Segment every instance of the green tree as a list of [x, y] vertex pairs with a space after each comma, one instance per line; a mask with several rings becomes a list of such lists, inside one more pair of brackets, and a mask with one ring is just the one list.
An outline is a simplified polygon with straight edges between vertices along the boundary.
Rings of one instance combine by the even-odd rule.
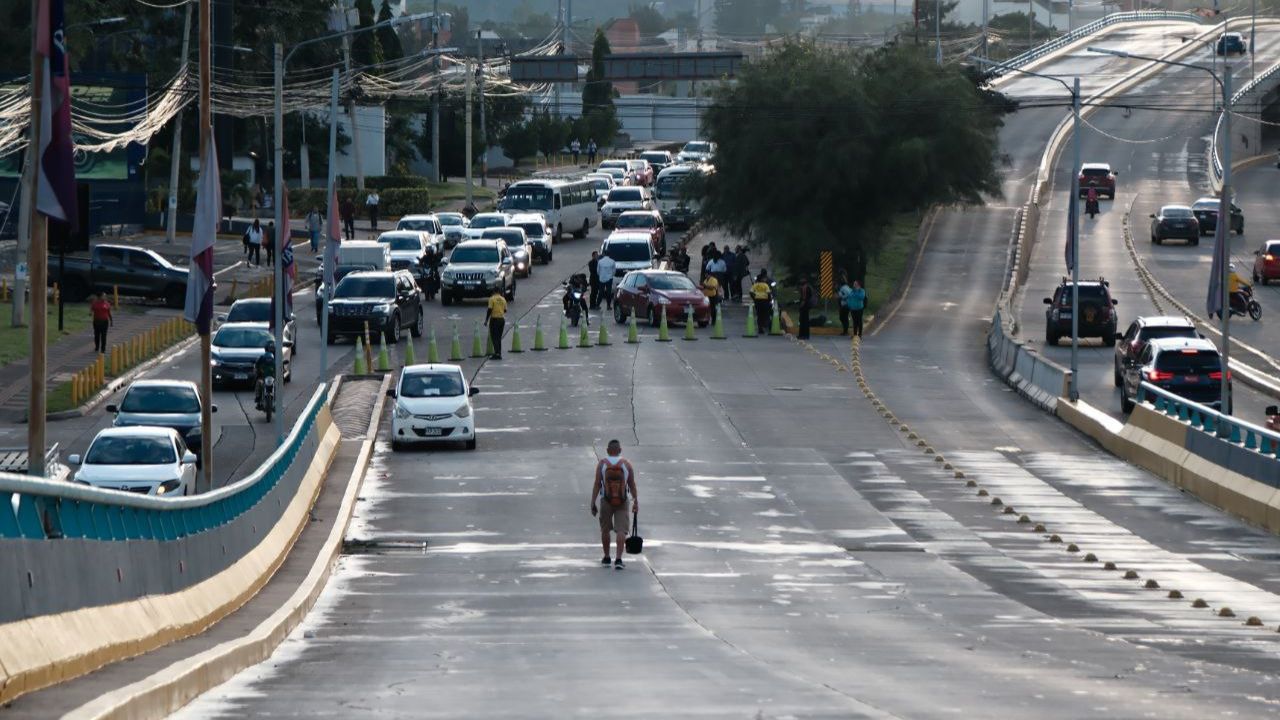
[[615, 93], [611, 82], [605, 79], [604, 57], [611, 53], [611, 47], [602, 29], [597, 28], [593, 44], [591, 66], [587, 74], [582, 92], [582, 109], [583, 127], [589, 139], [595, 139], [599, 146], [605, 146], [612, 142], [620, 126], [618, 122], [614, 102]]
[[[384, 59], [382, 48], [377, 33], [363, 32], [354, 35], [351, 40], [352, 61], [355, 65], [362, 66], [380, 64]], [[357, 28], [367, 28], [375, 24], [376, 18], [372, 0], [356, 0], [355, 7], [358, 17]]]
[[881, 232], [896, 212], [922, 209], [934, 203], [978, 202], [982, 194], [999, 195], [1000, 188], [994, 162], [1002, 106], [956, 67], [937, 67], [929, 55], [916, 47], [900, 46], [871, 51], [822, 48], [804, 40], [789, 40], [777, 50], [744, 68], [735, 84], [718, 87], [703, 122], [708, 138], [718, 143], [715, 174], [706, 186], [704, 210], [709, 220], [740, 236], [765, 239], [773, 258], [794, 271], [814, 268], [820, 250], [835, 251], [838, 265], [862, 274], [867, 258], [876, 253]]
[[[402, 58], [404, 54], [400, 40], [395, 27], [389, 25], [380, 28], [375, 31], [383, 56], [384, 60], [396, 60]], [[395, 19], [388, 0], [382, 0], [377, 19], [378, 23], [386, 22]]]
[[552, 116], [548, 110], [534, 113], [531, 123], [537, 138], [537, 148], [544, 155], [551, 155], [560, 151], [567, 145], [572, 127], [572, 121]]
[[650, 4], [634, 4], [629, 7], [629, 17], [636, 22], [640, 33], [644, 36], [656, 36], [666, 31], [672, 27], [672, 23], [660, 12]]
[[505, 129], [499, 137], [499, 143], [506, 155], [512, 159], [513, 167], [518, 166], [521, 159], [532, 155], [537, 151], [538, 137], [532, 122], [524, 122], [512, 125]]

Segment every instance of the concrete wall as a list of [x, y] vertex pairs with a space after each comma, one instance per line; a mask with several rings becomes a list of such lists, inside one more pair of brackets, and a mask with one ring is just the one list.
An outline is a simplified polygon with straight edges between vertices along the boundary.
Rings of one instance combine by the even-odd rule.
[[[621, 132], [628, 134], [633, 142], [651, 142], [655, 141], [682, 142], [698, 137], [702, 116], [711, 102], [705, 97], [672, 97], [655, 95], [640, 94], [625, 96], [615, 99], [618, 117], [623, 126]], [[581, 115], [582, 101], [580, 92], [561, 92], [560, 117], [577, 117]], [[545, 107], [554, 112], [554, 101], [550, 98]]]

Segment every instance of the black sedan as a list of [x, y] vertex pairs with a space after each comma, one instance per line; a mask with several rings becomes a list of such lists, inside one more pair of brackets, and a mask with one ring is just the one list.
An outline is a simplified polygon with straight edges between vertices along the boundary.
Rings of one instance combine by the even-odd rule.
[[1159, 213], [1150, 215], [1151, 221], [1151, 243], [1160, 245], [1165, 239], [1178, 238], [1186, 240], [1192, 245], [1198, 245], [1201, 234], [1199, 224], [1190, 207], [1179, 205], [1167, 205], [1160, 208]]
[[[1192, 210], [1199, 224], [1200, 233], [1204, 235], [1213, 234], [1216, 230], [1220, 204], [1220, 199], [1212, 197], [1204, 197], [1197, 200], [1192, 206]], [[1228, 229], [1238, 235], [1243, 234], [1244, 224], [1243, 211], [1238, 207], [1231, 203], [1230, 208], [1230, 222]]]

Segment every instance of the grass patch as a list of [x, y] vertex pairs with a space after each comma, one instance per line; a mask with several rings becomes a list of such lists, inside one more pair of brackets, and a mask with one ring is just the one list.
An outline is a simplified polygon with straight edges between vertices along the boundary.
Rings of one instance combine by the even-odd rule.
[[46, 413], [51, 414], [73, 409], [72, 398], [72, 382], [66, 382], [57, 386], [46, 395]]
[[903, 274], [915, 253], [923, 215], [915, 213], [899, 213], [884, 231], [883, 244], [879, 254], [870, 260], [867, 265], [864, 286], [867, 292], [867, 313], [874, 313], [889, 299], [903, 280]]
[[[0, 365], [5, 365], [30, 356], [30, 327], [12, 327], [8, 321], [13, 303], [2, 303], [0, 307], [0, 317], [4, 318], [0, 325]], [[47, 344], [52, 345], [62, 338], [78, 333], [91, 326], [91, 316], [87, 303], [67, 303], [64, 308], [64, 329], [60, 334], [57, 328], [57, 305], [51, 302], [48, 305], [47, 322]], [[30, 310], [28, 306], [27, 311], [29, 318]]]
[[[467, 186], [465, 181], [452, 181], [441, 183], [427, 183], [432, 203], [461, 200], [465, 200], [467, 192]], [[493, 200], [496, 196], [496, 192], [492, 187], [493, 178], [490, 178], [491, 182], [490, 188], [480, 185], [478, 175], [474, 180], [473, 197], [478, 200]]]

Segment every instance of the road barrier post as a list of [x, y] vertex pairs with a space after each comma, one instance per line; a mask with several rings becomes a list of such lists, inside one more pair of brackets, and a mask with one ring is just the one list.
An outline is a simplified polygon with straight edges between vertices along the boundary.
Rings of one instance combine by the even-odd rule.
[[658, 312], [660, 316], [659, 332], [657, 340], [660, 342], [670, 342], [669, 329], [667, 314], [665, 306], [659, 306]]
[[512, 337], [510, 351], [512, 353], [522, 353], [523, 349], [520, 334], [520, 327], [518, 322], [513, 325]]
[[631, 309], [628, 325], [628, 332], [626, 342], [630, 344], [638, 343], [638, 329], [634, 309]]
[[476, 321], [473, 327], [473, 333], [470, 357], [475, 358], [483, 357], [483, 347], [480, 332], [480, 325], [479, 321]]
[[451, 343], [451, 347], [449, 360], [452, 362], [458, 362], [464, 359], [462, 354], [461, 343], [457, 323], [454, 321]]
[[543, 330], [541, 324], [541, 318], [540, 314], [536, 318], [535, 325], [534, 346], [532, 351], [547, 351]]

